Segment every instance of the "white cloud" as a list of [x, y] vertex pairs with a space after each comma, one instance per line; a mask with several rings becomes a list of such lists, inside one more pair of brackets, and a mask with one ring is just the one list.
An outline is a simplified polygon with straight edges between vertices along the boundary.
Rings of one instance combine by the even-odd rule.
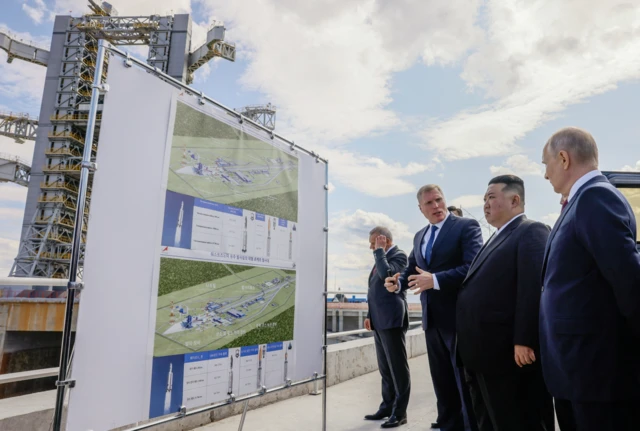
[[334, 191], [336, 187], [335, 187], [330, 181], [327, 186], [328, 186], [328, 193], [330, 194]]
[[493, 175], [513, 174], [521, 177], [523, 176], [534, 175], [539, 176], [543, 174], [543, 170], [541, 165], [529, 159], [529, 157], [525, 155], [515, 155], [508, 158], [505, 165], [499, 166], [491, 166], [490, 170]]
[[398, 124], [400, 119], [387, 107], [391, 100], [390, 81], [393, 73], [408, 68], [418, 60], [431, 64], [449, 64], [456, 61], [482, 37], [475, 21], [480, 2], [476, 0], [442, 0], [423, 3], [408, 0], [389, 2], [362, 0], [303, 2], [289, 0], [245, 1], [198, 0], [227, 23], [228, 39], [238, 43], [248, 55], [249, 65], [241, 81], [247, 88], [262, 92], [279, 107], [279, 129], [297, 140], [339, 143], [377, 131], [384, 131]]
[[458, 207], [462, 207], [463, 209], [472, 208], [476, 208], [484, 206], [484, 195], [462, 195], [448, 202], [449, 205], [454, 205]]
[[519, 150], [518, 140], [571, 105], [614, 88], [618, 83], [640, 77], [640, 22], [636, 18], [640, 10], [640, 3], [615, 0], [606, 2], [591, 0], [578, 3], [541, 0], [524, 4], [518, 0], [490, 1], [486, 8], [487, 38], [476, 52], [467, 59], [462, 77], [470, 89], [482, 91], [496, 101], [479, 108], [463, 111], [449, 119], [435, 122], [423, 132], [427, 147], [436, 151], [449, 160], [513, 154]]
[[379, 225], [384, 226], [390, 229], [396, 242], [401, 239], [408, 239], [413, 238], [413, 233], [410, 232], [408, 226], [404, 223], [396, 221], [384, 213], [368, 212], [359, 209], [350, 214], [341, 213], [333, 217], [329, 220], [330, 233], [334, 236], [338, 236], [348, 242], [354, 241], [368, 243], [369, 231], [374, 227]]
[[48, 20], [54, 17], [51, 11], [49, 11], [46, 5], [43, 0], [33, 0], [34, 6], [29, 5], [27, 2], [22, 5], [23, 10], [35, 24], [41, 24], [44, 17]]
[[17, 185], [12, 183], [0, 183], [0, 206], [4, 206], [4, 202], [7, 201], [24, 203], [26, 201], [27, 191], [27, 187]]
[[542, 217], [542, 221], [552, 227], [553, 227], [560, 215], [560, 213], [550, 213]]
[[322, 156], [327, 158], [330, 162], [332, 179], [344, 186], [372, 196], [385, 197], [393, 196], [416, 192], [416, 188], [411, 182], [407, 181], [405, 177], [432, 170], [436, 165], [432, 164], [423, 164], [412, 162], [404, 166], [398, 163], [389, 163], [377, 157], [362, 155], [356, 153], [325, 148], [318, 151]]
[[636, 171], [640, 171], [640, 160], [636, 162], [635, 166], [626, 165], [621, 168], [620, 170], [622, 171], [631, 172]]
[[0, 237], [0, 277], [4, 277], [9, 275], [10, 270], [16, 256], [18, 252], [19, 240], [13, 240]]

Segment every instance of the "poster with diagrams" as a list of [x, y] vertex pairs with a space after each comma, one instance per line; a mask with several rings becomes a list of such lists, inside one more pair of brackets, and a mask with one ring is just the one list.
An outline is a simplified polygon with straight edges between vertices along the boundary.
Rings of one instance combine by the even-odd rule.
[[190, 408], [223, 401], [232, 395], [239, 396], [257, 392], [264, 386], [268, 388], [286, 384], [294, 357], [294, 326], [298, 248], [298, 158], [285, 150], [272, 145], [178, 101], [170, 152], [160, 254], [160, 263], [154, 343], [150, 418], [178, 411], [181, 405]]

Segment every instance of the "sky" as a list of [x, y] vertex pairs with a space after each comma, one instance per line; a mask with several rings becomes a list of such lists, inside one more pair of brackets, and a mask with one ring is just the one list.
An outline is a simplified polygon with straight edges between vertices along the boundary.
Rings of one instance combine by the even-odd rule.
[[[416, 191], [423, 184], [436, 183], [443, 188], [448, 203], [462, 206], [466, 215], [478, 219], [483, 226], [482, 198], [489, 180], [497, 174], [512, 173], [525, 179], [527, 217], [553, 225], [560, 211], [559, 199], [543, 176], [541, 153], [546, 140], [564, 126], [579, 126], [591, 132], [599, 145], [601, 170], [640, 170], [640, 123], [637, 118], [640, 90], [640, 0], [562, 0], [484, 0], [317, 0], [305, 2], [294, 0], [112, 0], [120, 16], [183, 13], [193, 16], [193, 49], [203, 43], [208, 26], [215, 21], [225, 22], [227, 41], [237, 43], [237, 61], [215, 60], [196, 72], [194, 87], [227, 106], [237, 108], [250, 104], [269, 102], [277, 106], [276, 132], [329, 159], [329, 289], [365, 291], [373, 259], [368, 247], [368, 231], [376, 225], [389, 226], [399, 247], [410, 253], [413, 235], [427, 223], [417, 208]], [[55, 14], [81, 15], [87, 11], [85, 0], [3, 0], [0, 29], [48, 49]], [[8, 65], [4, 51], [0, 51], [0, 109], [38, 115], [45, 76], [45, 68], [18, 60]], [[8, 274], [18, 250], [26, 188], [11, 184], [0, 184], [0, 274]], [[0, 151], [32, 160], [33, 143], [18, 144], [0, 136]], [[132, 52], [146, 55], [139, 47]]]

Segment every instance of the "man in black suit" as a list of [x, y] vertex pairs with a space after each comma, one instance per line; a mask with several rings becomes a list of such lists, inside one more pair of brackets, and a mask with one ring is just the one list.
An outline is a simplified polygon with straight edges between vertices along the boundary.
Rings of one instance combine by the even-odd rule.
[[573, 127], [560, 130], [551, 137], [543, 149], [543, 162], [546, 167], [545, 175], [556, 192], [566, 197], [562, 211], [548, 239], [543, 261], [540, 315], [540, 340], [543, 372], [548, 389], [555, 398], [559, 423], [580, 431], [627, 431], [640, 430], [640, 256], [636, 248], [636, 221], [634, 213], [626, 199], [598, 170], [598, 149], [594, 138], [586, 131]]
[[376, 414], [364, 416], [368, 420], [379, 420], [389, 416], [389, 420], [382, 424], [382, 428], [392, 428], [407, 422], [407, 409], [410, 393], [410, 374], [406, 350], [405, 337], [408, 326], [408, 310], [405, 296], [392, 294], [384, 288], [384, 281], [388, 273], [402, 272], [407, 264], [407, 255], [393, 244], [392, 233], [386, 227], [379, 226], [372, 229], [369, 235], [370, 248], [373, 252], [375, 263], [369, 278], [369, 286], [367, 298], [369, 309], [364, 325], [367, 330], [373, 330], [378, 365], [382, 380], [382, 401]]
[[468, 389], [457, 363], [455, 355], [455, 342], [456, 302], [458, 291], [467, 273], [470, 264], [482, 245], [482, 238], [480, 226], [476, 220], [458, 217], [448, 212], [443, 192], [439, 186], [431, 184], [422, 187], [417, 194], [420, 210], [430, 223], [416, 234], [407, 269], [401, 275], [397, 273], [385, 280], [385, 287], [392, 292], [403, 292], [409, 289], [420, 296], [423, 311], [422, 322], [425, 333], [430, 370], [437, 401], [438, 418], [431, 427], [446, 431], [476, 430], [476, 425], [471, 406]]
[[474, 410], [480, 431], [552, 431], [554, 427], [553, 403], [544, 383], [539, 358], [538, 324], [540, 296], [539, 275], [541, 270], [544, 250], [549, 231], [547, 225], [527, 219], [525, 215], [525, 193], [523, 180], [513, 175], [504, 175], [491, 179], [484, 197], [485, 219], [497, 230], [481, 250], [471, 265], [458, 297], [457, 318], [458, 351], [470, 382]]

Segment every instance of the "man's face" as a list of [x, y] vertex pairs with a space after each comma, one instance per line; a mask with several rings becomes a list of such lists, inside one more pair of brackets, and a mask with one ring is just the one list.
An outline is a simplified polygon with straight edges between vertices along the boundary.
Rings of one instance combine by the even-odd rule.
[[485, 218], [489, 224], [497, 228], [501, 227], [512, 218], [512, 213], [514, 194], [510, 193], [506, 194], [503, 190], [506, 184], [490, 184], [484, 196], [484, 210]]
[[432, 224], [436, 224], [444, 220], [447, 214], [447, 206], [444, 198], [438, 190], [433, 190], [423, 193], [419, 206], [421, 212], [428, 220]]
[[545, 179], [549, 180], [555, 192], [558, 193], [563, 194], [566, 183], [568, 178], [567, 171], [564, 166], [565, 162], [563, 158], [560, 154], [552, 154], [552, 152], [548, 145], [543, 150], [543, 157], [542, 162], [545, 166]]

